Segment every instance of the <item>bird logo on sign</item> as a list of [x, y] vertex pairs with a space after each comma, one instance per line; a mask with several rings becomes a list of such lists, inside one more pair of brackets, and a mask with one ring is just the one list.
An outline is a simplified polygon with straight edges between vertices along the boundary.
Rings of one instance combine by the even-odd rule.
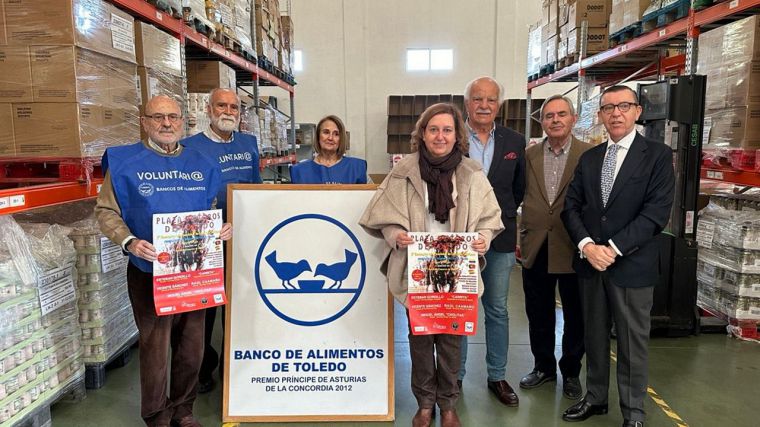
[[331, 322], [346, 313], [357, 300], [362, 291], [366, 274], [366, 261], [359, 241], [349, 228], [336, 219], [318, 214], [303, 214], [284, 220], [270, 231], [259, 247], [254, 270], [254, 281], [265, 304], [275, 315], [288, 322], [305, 326], [315, 326]]

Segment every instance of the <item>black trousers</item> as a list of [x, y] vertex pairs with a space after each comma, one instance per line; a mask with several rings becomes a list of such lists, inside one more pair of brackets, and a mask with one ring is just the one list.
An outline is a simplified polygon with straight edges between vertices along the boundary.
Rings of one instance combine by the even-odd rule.
[[[202, 383], [210, 381], [214, 371], [218, 366], [220, 370], [220, 379], [222, 378], [223, 354], [219, 354], [223, 351], [223, 343], [219, 353], [213, 348], [212, 341], [213, 331], [217, 315], [217, 306], [205, 309], [205, 323], [204, 346], [203, 358], [199, 374], [199, 381]], [[222, 322], [224, 322], [224, 307], [222, 310], [223, 315]]]
[[562, 341], [562, 356], [559, 362], [560, 371], [563, 377], [578, 377], [581, 369], [581, 361], [584, 354], [584, 337], [583, 314], [578, 280], [576, 274], [548, 274], [548, 248], [546, 240], [538, 253], [532, 268], [522, 268], [526, 310], [529, 323], [529, 333], [531, 349], [534, 357], [534, 369], [551, 374], [556, 372], [555, 343], [555, 286], [559, 284], [559, 292], [562, 303], [562, 314], [564, 321]]

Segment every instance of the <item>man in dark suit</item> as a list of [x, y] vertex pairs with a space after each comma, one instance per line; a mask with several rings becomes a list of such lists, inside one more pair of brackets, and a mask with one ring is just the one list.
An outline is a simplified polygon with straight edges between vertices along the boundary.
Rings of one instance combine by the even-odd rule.
[[584, 349], [583, 340], [583, 320], [578, 281], [571, 264], [576, 249], [560, 219], [566, 192], [581, 154], [592, 146], [573, 137], [572, 133], [577, 117], [571, 101], [562, 95], [554, 95], [545, 100], [540, 110], [542, 127], [548, 137], [541, 143], [530, 146], [526, 151], [526, 193], [523, 203], [520, 227], [520, 246], [522, 258], [523, 287], [525, 294], [525, 305], [528, 318], [531, 350], [534, 357], [534, 369], [520, 381], [520, 388], [533, 389], [547, 382], [556, 381], [557, 363], [555, 357], [555, 293], [558, 285], [561, 299], [564, 328], [562, 340], [562, 357], [558, 363], [563, 379], [563, 393], [568, 399], [579, 400], [583, 394], [579, 376]]
[[[485, 318], [486, 344], [487, 386], [504, 405], [519, 406], [518, 397], [506, 380], [507, 354], [509, 343], [509, 331], [507, 307], [510, 273], [515, 263], [516, 231], [516, 221], [517, 207], [521, 204], [525, 189], [525, 136], [494, 123], [504, 96], [503, 87], [490, 77], [480, 77], [466, 85], [464, 97], [468, 117], [467, 124], [469, 139], [469, 157], [481, 163], [494, 191], [502, 212], [501, 218], [505, 228], [491, 243], [491, 247], [485, 256], [486, 266], [482, 273], [485, 290], [481, 300]], [[464, 377], [467, 352], [467, 340], [463, 336], [461, 366], [459, 374], [460, 384]]]
[[674, 174], [670, 147], [643, 137], [635, 131], [635, 123], [642, 111], [634, 91], [624, 86], [613, 86], [602, 92], [598, 114], [609, 134], [609, 141], [589, 150], [582, 155], [567, 193], [562, 218], [569, 235], [580, 251], [575, 257], [573, 266], [579, 277], [584, 316], [587, 369], [587, 393], [584, 399], [564, 412], [563, 419], [567, 421], [582, 421], [592, 416], [606, 413], [609, 381], [611, 315], [614, 319], [617, 337], [617, 380], [624, 427], [643, 427], [645, 418], [644, 401], [646, 397], [648, 348], [653, 291], [658, 275], [658, 248], [654, 239], [668, 223], [674, 194]]

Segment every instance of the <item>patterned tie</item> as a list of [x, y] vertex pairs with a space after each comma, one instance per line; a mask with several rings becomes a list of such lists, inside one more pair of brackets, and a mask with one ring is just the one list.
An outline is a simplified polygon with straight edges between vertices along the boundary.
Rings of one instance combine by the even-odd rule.
[[602, 166], [601, 177], [601, 185], [603, 206], [606, 206], [612, 188], [614, 183], [614, 177], [616, 165], [616, 155], [619, 145], [614, 143], [609, 142], [607, 153]]

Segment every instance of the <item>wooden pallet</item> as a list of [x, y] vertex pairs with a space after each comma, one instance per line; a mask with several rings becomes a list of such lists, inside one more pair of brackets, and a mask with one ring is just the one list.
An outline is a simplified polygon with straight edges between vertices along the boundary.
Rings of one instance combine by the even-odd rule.
[[675, 21], [683, 18], [688, 15], [690, 6], [690, 0], [682, 0], [669, 5], [644, 16], [641, 21], [642, 25], [642, 30], [645, 32], [662, 27]]
[[565, 57], [557, 61], [556, 70], [560, 70], [561, 69], [569, 66], [578, 62], [579, 60], [579, 55], [577, 54], [573, 54]]
[[627, 42], [638, 36], [642, 34], [642, 25], [641, 20], [624, 28], [614, 33], [609, 36], [610, 46], [611, 47]]

